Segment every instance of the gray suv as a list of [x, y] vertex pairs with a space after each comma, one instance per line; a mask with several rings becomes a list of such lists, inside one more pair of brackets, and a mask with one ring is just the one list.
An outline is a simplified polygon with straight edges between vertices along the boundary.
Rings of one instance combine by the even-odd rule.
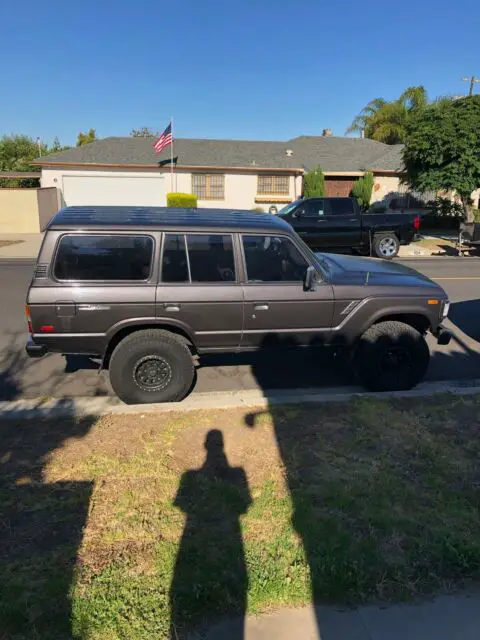
[[30, 336], [26, 349], [29, 355], [36, 358], [48, 352], [95, 355], [109, 371], [111, 383], [116, 394], [127, 403], [180, 401], [189, 391], [194, 381], [194, 356], [216, 352], [238, 352], [288, 346], [345, 348], [363, 385], [372, 390], [409, 389], [422, 380], [429, 364], [429, 350], [424, 337], [429, 330], [445, 345], [451, 337], [441, 324], [448, 312], [448, 299], [443, 289], [423, 275], [400, 264], [365, 258], [312, 253], [287, 222], [276, 216], [231, 210], [103, 207], [68, 207], [58, 212], [48, 225], [28, 293], [27, 308]]

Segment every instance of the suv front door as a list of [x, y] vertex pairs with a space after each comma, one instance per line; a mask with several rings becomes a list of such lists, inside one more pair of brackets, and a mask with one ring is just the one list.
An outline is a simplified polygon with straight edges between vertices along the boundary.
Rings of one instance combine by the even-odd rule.
[[243, 251], [246, 279], [243, 287], [244, 295], [244, 328], [241, 346], [245, 348], [254, 348], [272, 346], [302, 346], [323, 342], [330, 336], [334, 305], [333, 289], [329, 283], [321, 280], [321, 273], [315, 290], [305, 290], [304, 284], [306, 270], [311, 264], [308, 258], [289, 236], [279, 236], [246, 234], [241, 237]]
[[189, 333], [200, 350], [228, 350], [238, 348], [241, 339], [243, 320], [243, 291], [238, 279], [238, 270], [235, 259], [233, 234], [191, 233], [165, 233], [163, 240], [160, 280], [156, 293], [156, 316], [183, 329]]

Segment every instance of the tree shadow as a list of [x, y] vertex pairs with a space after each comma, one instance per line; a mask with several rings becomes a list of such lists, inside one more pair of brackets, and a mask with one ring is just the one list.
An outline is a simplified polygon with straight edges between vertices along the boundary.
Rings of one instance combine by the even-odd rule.
[[[70, 606], [70, 595], [78, 552], [86, 523], [93, 482], [63, 481], [47, 482], [46, 469], [52, 454], [60, 449], [68, 438], [83, 438], [94, 424], [95, 418], [75, 419], [72, 406], [71, 417], [51, 420], [35, 419], [22, 420], [4, 419], [0, 422], [0, 637], [24, 640], [45, 638], [66, 639], [72, 637]], [[70, 402], [64, 400], [61, 404], [62, 412], [68, 412]]]
[[245, 613], [248, 583], [243, 543], [239, 518], [247, 510], [252, 501], [244, 468], [229, 466], [224, 450], [223, 433], [214, 429], [209, 431], [205, 439], [206, 459], [201, 468], [187, 471], [182, 476], [174, 504], [186, 514], [186, 521], [177, 556], [170, 592], [171, 624], [171, 638], [177, 640], [191, 624], [194, 619], [202, 619], [202, 611], [214, 611], [220, 616], [233, 616], [236, 620], [235, 628], [228, 637], [232, 640], [241, 640], [243, 636], [243, 622]]
[[[341, 549], [346, 542], [341, 530], [340, 522], [335, 522], [334, 513], [330, 522], [326, 524], [322, 515], [328, 506], [323, 503], [323, 473], [336, 473], [326, 467], [321, 432], [321, 416], [309, 427], [303, 428], [300, 434], [293, 432], [291, 421], [286, 419], [276, 397], [275, 402], [270, 402], [266, 410], [254, 411], [246, 416], [245, 423], [248, 428], [255, 428], [258, 420], [263, 414], [268, 413], [272, 420], [277, 444], [285, 474], [286, 482], [292, 500], [292, 524], [303, 546], [310, 573], [311, 601], [315, 608], [318, 632], [320, 634], [320, 609], [317, 605], [329, 601], [345, 604], [345, 585], [351, 583], [352, 593], [360, 591], [360, 586], [355, 582], [357, 578], [354, 567], [368, 561], [368, 549], [365, 550], [365, 557], [354, 558], [345, 556], [345, 566], [329, 566], [332, 548]], [[270, 394], [268, 382], [263, 369], [253, 367], [256, 380], [268, 400]], [[271, 333], [265, 339], [261, 348], [269, 350], [273, 344], [279, 344], [284, 341], [282, 337]], [[457, 355], [435, 353], [431, 361], [452, 361]], [[336, 581], [343, 586], [341, 595], [336, 599]], [[388, 347], [395, 347], [395, 339], [391, 338]], [[368, 519], [361, 524], [368, 528]], [[460, 358], [469, 358], [468, 354]], [[330, 637], [338, 637], [333, 633]]]
[[[0, 356], [0, 401], [11, 401], [24, 397], [47, 397], [51, 395], [57, 397], [71, 398], [71, 377], [64, 374], [72, 374], [82, 371], [99, 371], [99, 364], [98, 359], [81, 355], [65, 355], [63, 366], [58, 366], [61, 362], [59, 355], [47, 355], [40, 359], [32, 359], [26, 354], [25, 345], [27, 337], [24, 331], [3, 333], [6, 340], [6, 346], [1, 349]], [[107, 391], [102, 383], [102, 378], [92, 373], [92, 377], [88, 379], [82, 378], [82, 389], [88, 384], [88, 391], [82, 391], [81, 395], [89, 395], [100, 396], [107, 395]]]

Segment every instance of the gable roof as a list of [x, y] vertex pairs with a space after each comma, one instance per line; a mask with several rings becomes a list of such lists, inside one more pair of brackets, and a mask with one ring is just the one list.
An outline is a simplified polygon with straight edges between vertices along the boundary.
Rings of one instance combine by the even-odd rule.
[[[276, 169], [308, 170], [318, 165], [325, 171], [341, 172], [358, 171], [365, 171], [372, 168], [389, 170], [391, 165], [396, 164], [394, 157], [390, 158], [392, 148], [382, 143], [368, 139], [342, 137], [300, 136], [287, 141], [250, 141], [179, 138], [174, 140], [174, 156], [178, 167], [215, 167], [245, 169]], [[72, 165], [95, 165], [156, 167], [160, 164], [169, 164], [170, 148], [164, 150], [160, 155], [156, 155], [153, 148], [155, 138], [135, 137], [110, 137], [81, 146], [38, 158], [32, 162], [39, 166]]]

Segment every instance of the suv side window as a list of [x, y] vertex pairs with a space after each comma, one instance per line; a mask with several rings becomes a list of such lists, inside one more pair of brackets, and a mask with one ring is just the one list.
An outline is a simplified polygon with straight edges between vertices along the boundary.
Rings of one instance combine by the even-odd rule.
[[168, 283], [176, 282], [209, 283], [234, 282], [236, 278], [232, 235], [186, 234], [165, 234], [162, 264], [162, 281]]
[[56, 255], [53, 273], [56, 279], [67, 281], [145, 281], [150, 277], [154, 243], [151, 236], [110, 235], [82, 235], [75, 234], [63, 236], [60, 240]]
[[252, 283], [259, 282], [304, 282], [305, 272], [309, 265], [290, 239], [282, 236], [243, 236], [242, 238], [248, 282]]

